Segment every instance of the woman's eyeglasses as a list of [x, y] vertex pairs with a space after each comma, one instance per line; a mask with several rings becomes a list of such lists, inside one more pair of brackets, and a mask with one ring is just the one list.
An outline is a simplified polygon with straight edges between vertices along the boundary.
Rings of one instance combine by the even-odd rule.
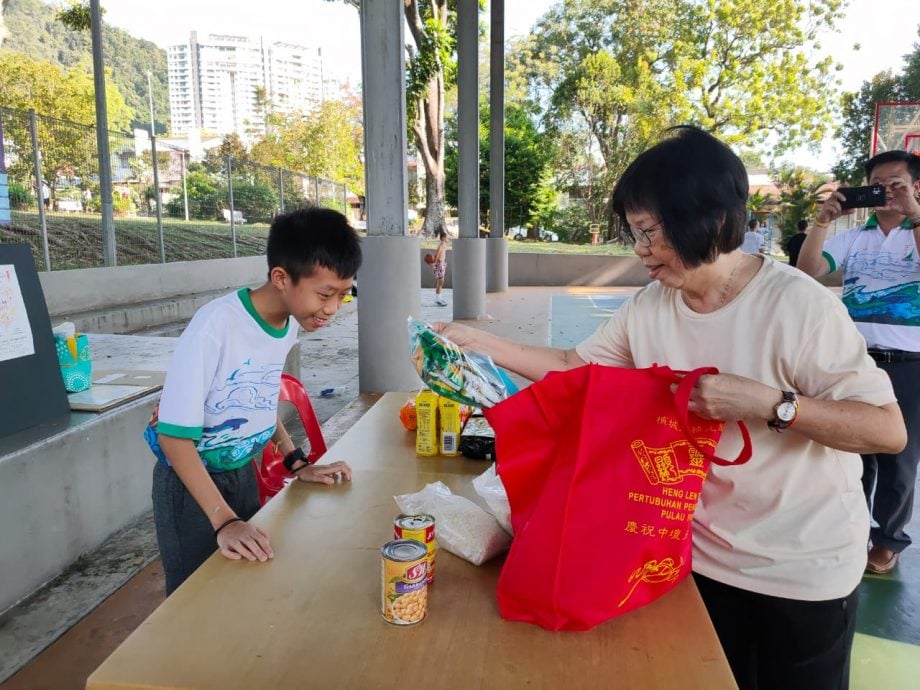
[[645, 246], [651, 246], [652, 242], [652, 233], [657, 232], [662, 221], [660, 221], [645, 229], [631, 227], [629, 228], [632, 234], [634, 241]]

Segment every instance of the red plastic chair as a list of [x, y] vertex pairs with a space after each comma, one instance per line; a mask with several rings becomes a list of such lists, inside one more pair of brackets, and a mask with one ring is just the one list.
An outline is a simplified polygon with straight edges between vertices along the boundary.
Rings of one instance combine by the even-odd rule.
[[[279, 401], [293, 404], [298, 413], [309, 442], [307, 457], [308, 462], [313, 463], [325, 454], [327, 449], [320, 425], [306, 391], [300, 381], [287, 374], [282, 374]], [[283, 456], [275, 450], [274, 444], [270, 443], [263, 450], [261, 466], [253, 459], [259, 488], [260, 500], [262, 506], [288, 483], [294, 479], [294, 475], [288, 472], [283, 464]]]

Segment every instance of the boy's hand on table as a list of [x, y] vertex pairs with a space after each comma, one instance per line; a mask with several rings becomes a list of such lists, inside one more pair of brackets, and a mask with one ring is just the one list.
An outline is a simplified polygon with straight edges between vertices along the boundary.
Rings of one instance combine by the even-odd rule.
[[217, 536], [217, 541], [221, 554], [225, 557], [232, 560], [240, 560], [244, 558], [250, 561], [266, 561], [273, 558], [274, 554], [270, 545], [268, 534], [259, 528], [244, 521], [238, 521], [224, 527]]
[[351, 481], [351, 468], [345, 461], [340, 461], [327, 464], [319, 465], [304, 465], [303, 467], [295, 469], [294, 473], [300, 481], [327, 484], [334, 484], [339, 476], [345, 481]]

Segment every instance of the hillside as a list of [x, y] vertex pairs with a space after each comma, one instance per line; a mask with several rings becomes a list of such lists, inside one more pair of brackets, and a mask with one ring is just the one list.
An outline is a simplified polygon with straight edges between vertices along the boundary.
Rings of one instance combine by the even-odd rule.
[[[133, 37], [124, 30], [106, 25], [104, 35], [105, 64], [128, 105], [133, 109], [136, 126], [148, 127], [149, 117], [147, 71], [151, 72], [155, 112], [158, 133], [167, 131], [169, 120], [166, 51], [149, 41]], [[4, 4], [3, 18], [8, 36], [3, 42], [3, 48], [21, 52], [36, 60], [51, 62], [68, 68], [82, 62], [92, 62], [90, 31], [83, 33], [72, 31], [55, 19], [56, 8], [39, 0], [7, 0]]]

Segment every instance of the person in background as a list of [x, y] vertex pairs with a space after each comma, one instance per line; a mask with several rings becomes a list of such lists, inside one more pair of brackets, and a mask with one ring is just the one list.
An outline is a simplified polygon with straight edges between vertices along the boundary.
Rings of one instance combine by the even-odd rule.
[[809, 225], [808, 221], [804, 219], [800, 219], [797, 223], [797, 233], [790, 237], [785, 244], [784, 249], [789, 257], [788, 266], [796, 267], [800, 251], [807, 235]]
[[448, 235], [445, 229], [441, 229], [438, 233], [439, 243], [434, 254], [434, 260], [431, 265], [433, 274], [436, 280], [435, 293], [436, 293], [435, 302], [436, 306], [447, 306], [447, 302], [442, 295], [442, 291], [444, 284], [446, 273], [446, 255], [448, 247]]
[[333, 484], [338, 476], [349, 481], [352, 472], [345, 462], [310, 466], [303, 451], [296, 448], [277, 415], [282, 370], [287, 354], [297, 341], [298, 327], [313, 333], [329, 324], [350, 288], [361, 261], [360, 240], [341, 213], [313, 206], [276, 217], [270, 227], [267, 244], [268, 281], [256, 289], [245, 288], [208, 303], [198, 311], [180, 337], [167, 371], [162, 396], [143, 435], [156, 457], [153, 473], [153, 503], [156, 533], [169, 595], [217, 549], [227, 558], [265, 561], [274, 557], [268, 534], [247, 521], [259, 510], [259, 493], [253, 460], [272, 441], [301, 481]]
[[886, 206], [875, 208], [865, 224], [827, 238], [827, 227], [843, 214], [851, 214], [855, 210], [840, 208], [844, 197], [839, 191], [829, 195], [822, 206], [800, 251], [798, 267], [815, 278], [843, 268], [843, 302], [866, 341], [869, 353], [889, 375], [907, 425], [909, 444], [899, 453], [867, 453], [863, 455], [863, 486], [876, 526], [872, 526], [867, 571], [878, 574], [889, 573], [896, 567], [900, 553], [911, 544], [911, 537], [904, 531], [911, 517], [920, 451], [920, 284], [920, 202], [920, 157], [894, 150], [878, 154], [864, 165], [869, 185], [881, 184], [886, 188]]
[[743, 253], [751, 254], [764, 253], [764, 240], [763, 236], [759, 231], [759, 223], [757, 219], [753, 218], [748, 221], [748, 231], [744, 233], [741, 249]]
[[[711, 467], [693, 518], [693, 575], [741, 690], [839, 690], [847, 688], [859, 585], [865, 565], [869, 522], [861, 485], [859, 452], [899, 452], [907, 438], [889, 379], [866, 354], [865, 342], [834, 295], [808, 276], [768, 257], [740, 252], [745, 226], [748, 179], [743, 163], [725, 144], [697, 128], [681, 127], [629, 164], [612, 194], [613, 209], [635, 237], [634, 250], [653, 281], [620, 307], [594, 334], [573, 349], [526, 346], [458, 323], [436, 323], [433, 328], [463, 348], [492, 356], [495, 363], [532, 380], [589, 363], [642, 368], [658, 363], [681, 371], [714, 365], [721, 373], [701, 377], [692, 391], [689, 410], [705, 418], [724, 421], [744, 420], [749, 428], [755, 453], [743, 467]], [[727, 426], [717, 451], [723, 458], [735, 455], [741, 440], [735, 425]]]

